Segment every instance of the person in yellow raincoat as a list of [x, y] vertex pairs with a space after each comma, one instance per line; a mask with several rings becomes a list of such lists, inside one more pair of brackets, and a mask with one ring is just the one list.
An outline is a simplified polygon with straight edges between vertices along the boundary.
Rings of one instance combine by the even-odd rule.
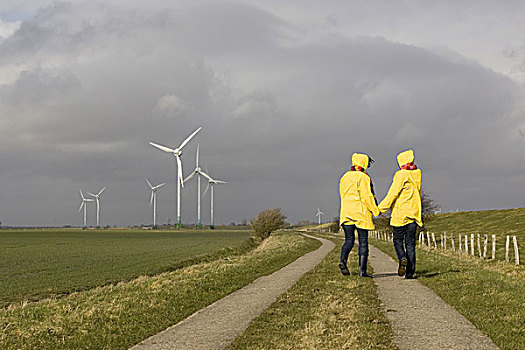
[[413, 150], [408, 150], [400, 153], [397, 157], [397, 161], [400, 169], [395, 173], [392, 184], [386, 196], [379, 205], [380, 212], [385, 212], [392, 206], [392, 210], [390, 223], [393, 228], [393, 243], [399, 262], [398, 275], [403, 276], [407, 279], [415, 279], [415, 274], [416, 262], [415, 247], [417, 226], [423, 227], [421, 216], [422, 209], [421, 198], [421, 190], [422, 176], [421, 171], [414, 163], [414, 154]]
[[373, 187], [371, 179], [366, 171], [369, 165], [373, 161], [367, 154], [354, 153], [352, 156], [352, 168], [344, 174], [340, 181], [340, 196], [341, 200], [340, 217], [340, 222], [345, 234], [345, 241], [341, 249], [341, 253], [339, 267], [343, 275], [350, 275], [347, 265], [348, 256], [354, 245], [355, 239], [355, 229], [358, 233], [359, 247], [359, 262], [360, 270], [359, 275], [362, 277], [372, 277], [367, 274], [368, 246], [368, 230], [374, 229], [374, 225], [372, 219], [372, 215], [376, 216], [380, 214], [373, 191]]

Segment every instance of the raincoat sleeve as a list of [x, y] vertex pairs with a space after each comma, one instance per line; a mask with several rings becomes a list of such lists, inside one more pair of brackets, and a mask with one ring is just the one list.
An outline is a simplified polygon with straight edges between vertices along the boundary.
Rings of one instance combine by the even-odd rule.
[[370, 183], [370, 179], [366, 174], [362, 181], [359, 181], [359, 191], [361, 195], [361, 197], [364, 203], [367, 208], [374, 216], [378, 216], [380, 213], [379, 209], [375, 202], [374, 197], [371, 191]]
[[379, 205], [380, 212], [386, 212], [391, 207], [398, 197], [403, 187], [404, 182], [402, 177], [399, 172], [394, 175], [392, 184], [386, 196]]

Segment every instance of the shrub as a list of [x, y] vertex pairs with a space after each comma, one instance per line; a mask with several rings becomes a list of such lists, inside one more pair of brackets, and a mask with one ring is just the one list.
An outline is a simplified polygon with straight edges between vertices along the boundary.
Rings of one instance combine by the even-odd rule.
[[256, 218], [252, 218], [250, 222], [252, 229], [252, 236], [256, 239], [261, 241], [269, 237], [271, 233], [283, 227], [285, 222], [286, 216], [282, 213], [280, 208], [275, 208], [273, 209], [267, 209], [259, 213]]

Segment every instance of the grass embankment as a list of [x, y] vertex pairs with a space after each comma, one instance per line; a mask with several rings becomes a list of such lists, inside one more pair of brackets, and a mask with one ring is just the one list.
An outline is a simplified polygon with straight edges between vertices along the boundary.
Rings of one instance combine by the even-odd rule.
[[371, 279], [357, 277], [357, 256], [355, 248], [348, 259], [352, 273], [350, 277], [341, 275], [337, 266], [342, 240], [336, 239], [337, 247], [316, 267], [302, 278], [258, 318], [252, 322], [244, 333], [228, 349], [313, 349], [317, 350], [346, 349], [395, 349], [392, 339], [392, 330], [378, 300], [376, 286]]
[[259, 276], [270, 274], [320, 245], [318, 241], [305, 238], [296, 233], [282, 232], [272, 236], [260, 246], [244, 255], [227, 257], [212, 261], [198, 264], [154, 276], [138, 278], [129, 282], [122, 282], [72, 294], [63, 298], [42, 300], [34, 303], [11, 305], [6, 309], [0, 311], [0, 349], [125, 349], [185, 318], [204, 307], [251, 282]]
[[1, 259], [0, 270], [0, 307], [4, 307], [11, 303], [26, 300], [34, 301], [57, 294], [66, 294], [120, 281], [125, 281], [144, 275], [152, 275], [176, 269], [205, 259], [245, 252], [254, 247], [249, 238], [249, 231], [229, 231], [225, 230], [207, 231], [200, 230], [166, 231], [139, 231], [48, 230], [44, 231], [28, 230], [0, 230]]
[[[430, 288], [473, 323], [478, 328], [485, 333], [502, 349], [525, 349], [525, 343], [525, 274], [525, 267], [504, 263], [504, 241], [498, 239], [503, 248], [499, 248], [496, 256], [499, 261], [490, 261], [464, 255], [459, 256], [457, 252], [435, 250], [417, 249], [417, 264], [416, 273], [419, 277], [419, 281]], [[519, 242], [525, 242], [525, 209], [521, 209], [442, 214], [434, 217], [425, 223], [428, 231], [438, 233], [466, 233], [497, 234], [499, 238], [509, 233], [518, 236]], [[372, 239], [371, 243], [395, 258], [395, 253], [391, 241], [387, 242]]]
[[[518, 244], [521, 249], [520, 255], [525, 257], [524, 253], [525, 251], [525, 208], [519, 208], [515, 209], [463, 212], [432, 215], [425, 222], [425, 230], [437, 234], [436, 239], [439, 239], [439, 235], [445, 232], [449, 235], [454, 233], [457, 245], [458, 234], [475, 234], [477, 239], [477, 233], [482, 237], [486, 234], [489, 236], [489, 257], [491, 253], [492, 243], [491, 235], [495, 234], [497, 238], [496, 247], [496, 260], [505, 260], [505, 245], [507, 235], [517, 237]], [[510, 261], [514, 263], [514, 256], [512, 240], [511, 237], [510, 248]], [[449, 250], [451, 242], [447, 242]], [[483, 238], [481, 239], [483, 245]]]

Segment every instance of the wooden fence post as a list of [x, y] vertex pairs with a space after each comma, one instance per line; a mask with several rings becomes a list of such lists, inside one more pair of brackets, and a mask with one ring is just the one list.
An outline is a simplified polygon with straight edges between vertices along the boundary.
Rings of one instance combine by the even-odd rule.
[[465, 253], [468, 257], [469, 254], [468, 243], [468, 236], [466, 233], [464, 236]]
[[445, 252], [447, 249], [447, 233], [445, 232], [443, 237], [444, 243], [443, 242]]
[[492, 255], [491, 259], [494, 260], [496, 259], [496, 235], [493, 234], [492, 237]]
[[480, 234], [477, 234], [477, 241], [478, 253], [480, 259], [482, 256], [481, 245]]
[[427, 233], [427, 243], [429, 250], [431, 247], [430, 234], [427, 230], [426, 235]]
[[471, 255], [474, 256], [475, 256], [475, 249], [474, 238], [474, 234], [471, 234], [470, 240], [471, 242]]
[[483, 258], [485, 259], [487, 258], [488, 244], [488, 236], [486, 233], [484, 236], [484, 243]]
[[437, 251], [437, 245], [435, 235], [436, 234], [432, 233], [432, 239], [434, 246], [434, 247]]
[[460, 234], [458, 234], [458, 245], [459, 253], [461, 256], [462, 252], [462, 235]]
[[516, 265], [520, 265], [519, 254], [518, 248], [517, 237], [515, 236], [513, 236], [514, 249], [515, 253], [515, 263]]
[[510, 237], [508, 234], [506, 237], [506, 248], [505, 261], [508, 262], [509, 262], [509, 255], [510, 241]]
[[452, 249], [455, 253], [456, 250], [455, 247], [454, 237], [452, 233], [450, 237], [451, 239]]

